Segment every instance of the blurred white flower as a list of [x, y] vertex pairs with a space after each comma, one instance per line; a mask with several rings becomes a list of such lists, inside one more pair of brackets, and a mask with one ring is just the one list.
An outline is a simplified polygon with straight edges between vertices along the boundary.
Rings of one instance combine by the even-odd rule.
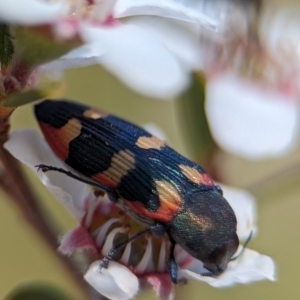
[[[21, 1], [0, 1], [0, 20], [10, 24], [16, 24], [22, 26], [36, 26], [51, 25], [53, 37], [56, 42], [80, 38], [84, 46], [75, 49], [60, 59], [44, 66], [43, 70], [52, 71], [59, 71], [69, 67], [75, 67], [98, 63], [102, 64], [118, 78], [134, 90], [153, 97], [166, 98], [171, 98], [179, 93], [187, 87], [189, 80], [188, 72], [197, 68], [197, 53], [198, 45], [197, 36], [185, 25], [190, 23], [193, 28], [204, 27], [215, 29], [214, 19], [208, 17], [189, 2], [183, 2], [171, 0], [165, 0], [163, 4], [158, 1], [151, 0], [138, 2], [133, 0], [129, 1], [88, 1], [82, 0], [74, 1], [62, 0], [53, 2], [37, 0], [27, 0]], [[124, 15], [128, 17], [121, 20]], [[146, 15], [149, 17], [140, 17]]]
[[[41, 163], [67, 169], [68, 167], [56, 158], [46, 142], [33, 130], [13, 132], [10, 140], [4, 145], [14, 156], [32, 168], [52, 194], [59, 200], [78, 221], [80, 225], [65, 235], [61, 240], [60, 251], [65, 254], [70, 254], [78, 249], [89, 249], [90, 265], [84, 277], [97, 291], [110, 299], [132, 299], [146, 283], [151, 285], [161, 299], [173, 299], [174, 295], [173, 286], [166, 268], [166, 260], [168, 256], [169, 243], [166, 238], [158, 238], [147, 236], [143, 239], [129, 243], [120, 254], [109, 263], [108, 269], [99, 270], [99, 260], [105, 256], [114, 244], [116, 239], [120, 238], [125, 239], [141, 227], [126, 216], [122, 215], [119, 210], [106, 196], [98, 195], [94, 192], [89, 192], [86, 185], [58, 172], [37, 172], [34, 166]], [[179, 267], [179, 275], [186, 278], [206, 282], [215, 287], [230, 286], [239, 283], [245, 283], [265, 279], [274, 280], [275, 268], [272, 259], [249, 249], [245, 249], [243, 255], [236, 260], [229, 262], [227, 270], [219, 276], [213, 278], [201, 275], [205, 270], [202, 263], [191, 256], [178, 245], [175, 247], [175, 257]], [[229, 196], [228, 200], [235, 211], [237, 218], [237, 231], [240, 239], [247, 238], [251, 230], [255, 230], [255, 215], [254, 200], [251, 195], [241, 190], [224, 187], [224, 194]], [[158, 260], [154, 259], [153, 254], [158, 252]]]
[[270, 158], [282, 155], [291, 150], [297, 144], [299, 131], [299, 104], [297, 100], [294, 96], [274, 88], [268, 88], [261, 83], [244, 78], [230, 72], [224, 72], [208, 79], [206, 90], [206, 102], [205, 107], [211, 132], [215, 140], [221, 148], [231, 153], [251, 159], [257, 159]]
[[203, 68], [207, 76], [205, 108], [211, 132], [217, 144], [226, 151], [250, 159], [265, 159], [279, 157], [293, 150], [298, 141], [299, 131], [299, 105], [300, 87], [299, 32], [300, 24], [299, 19], [300, 5], [289, 6], [285, 4], [272, 7], [268, 6], [258, 7], [252, 13], [248, 13], [248, 22], [245, 23], [246, 29], [232, 39], [228, 39], [226, 34], [202, 34], [203, 42], [202, 53], [204, 61]]
[[219, 26], [219, 18], [215, 16], [211, 17], [206, 11], [207, 1], [205, 0], [194, 1], [178, 0], [167, 0], [159, 3], [158, 1], [154, 0], [117, 0], [114, 10], [115, 14], [119, 17], [127, 17], [139, 15], [149, 15], [162, 17], [177, 20], [195, 23], [207, 28], [211, 28], [213, 30], [218, 30]]
[[300, 22], [299, 17], [300, 11], [300, 7], [299, 3], [290, 4], [285, 2], [284, 4], [266, 8], [264, 13], [258, 25], [259, 35], [261, 42], [268, 51], [270, 55], [274, 56], [282, 65], [283, 68], [290, 72], [297, 71], [299, 81], [300, 53]]
[[164, 141], [168, 142], [168, 139], [165, 133], [159, 126], [154, 123], [149, 122], [149, 123], [144, 124], [142, 127], [147, 131], [153, 135]]

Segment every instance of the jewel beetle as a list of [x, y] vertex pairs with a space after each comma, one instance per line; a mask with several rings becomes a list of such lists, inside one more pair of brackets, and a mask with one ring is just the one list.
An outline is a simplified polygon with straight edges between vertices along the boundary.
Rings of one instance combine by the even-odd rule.
[[145, 225], [145, 229], [134, 236], [113, 247], [103, 260], [101, 267], [107, 267], [117, 249], [125, 246], [128, 242], [149, 231], [157, 235], [166, 234], [170, 241], [170, 249], [167, 268], [173, 282], [178, 283], [178, 269], [174, 254], [175, 245], [178, 244], [192, 256], [202, 261], [207, 271], [206, 276], [216, 276], [222, 273], [238, 248], [239, 242], [237, 235], [237, 220], [233, 210], [222, 194], [221, 188], [215, 184], [202, 167], [186, 158], [171, 148], [164, 142], [136, 125], [98, 109], [67, 100], [45, 100], [35, 106], [35, 115], [46, 140], [56, 155], [73, 169], [82, 174], [84, 179], [69, 171], [50, 166], [42, 165], [36, 166], [45, 171], [58, 171], [92, 185], [105, 192], [114, 203], [130, 216]]

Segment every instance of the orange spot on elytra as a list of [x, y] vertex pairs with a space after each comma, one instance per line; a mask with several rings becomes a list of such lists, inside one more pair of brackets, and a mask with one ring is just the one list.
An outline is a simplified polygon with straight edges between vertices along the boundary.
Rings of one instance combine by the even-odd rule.
[[214, 185], [213, 181], [207, 173], [201, 173], [197, 170], [193, 168], [186, 165], [181, 165], [183, 164], [179, 165], [179, 166], [182, 172], [188, 179], [194, 183], [199, 184], [210, 185]]
[[143, 136], [141, 137], [139, 137], [135, 144], [140, 148], [147, 149], [160, 149], [165, 146], [165, 142], [154, 136], [149, 137]]
[[129, 151], [123, 151], [123, 150], [113, 155], [113, 156], [111, 160], [111, 164], [109, 168], [103, 172], [103, 176], [104, 175], [117, 185], [121, 180], [121, 178], [127, 174], [129, 170], [133, 169], [135, 166], [135, 162], [134, 155]]
[[95, 108], [90, 108], [86, 110], [83, 113], [84, 116], [88, 118], [95, 119], [95, 120], [98, 119], [102, 118], [108, 115], [108, 114], [103, 111], [100, 110]]
[[98, 174], [92, 176], [92, 178], [106, 186], [114, 188], [116, 187], [117, 183], [115, 182], [111, 179], [102, 173], [98, 173]]

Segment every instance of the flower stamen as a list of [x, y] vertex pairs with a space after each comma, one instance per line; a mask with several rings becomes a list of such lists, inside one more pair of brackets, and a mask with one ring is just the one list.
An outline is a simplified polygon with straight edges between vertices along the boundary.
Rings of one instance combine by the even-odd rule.
[[166, 270], [166, 262], [167, 258], [166, 247], [167, 246], [166, 239], [163, 239], [160, 247], [159, 256], [158, 262], [157, 269], [158, 272], [162, 272]]
[[114, 244], [114, 240], [117, 234], [120, 233], [125, 233], [129, 231], [129, 227], [117, 227], [119, 228], [114, 228], [108, 235], [102, 248], [102, 255], [104, 256], [112, 249]]
[[147, 239], [147, 244], [145, 252], [142, 258], [139, 263], [134, 269], [134, 273], [138, 274], [142, 274], [146, 272], [153, 272], [154, 270], [153, 257], [152, 253], [153, 255], [152, 247], [153, 249], [152, 242], [152, 237], [146, 237]]
[[117, 0], [68, 0], [70, 4], [69, 12], [69, 16], [73, 18], [77, 18], [97, 23], [105, 23], [112, 15], [113, 8]]
[[94, 232], [96, 242], [97, 246], [101, 247], [104, 243], [107, 235], [108, 235], [109, 228], [114, 224], [116, 223], [120, 223], [121, 222], [119, 218], [112, 218], [106, 222]]
[[125, 265], [128, 265], [130, 259], [132, 248], [132, 242], [129, 242], [126, 246], [122, 255], [121, 260], [120, 258], [119, 262]]
[[92, 223], [94, 213], [97, 208], [99, 201], [98, 197], [95, 196], [93, 192], [92, 194], [89, 198], [89, 201], [87, 203], [87, 211], [83, 226], [84, 225], [87, 228], [89, 228]]

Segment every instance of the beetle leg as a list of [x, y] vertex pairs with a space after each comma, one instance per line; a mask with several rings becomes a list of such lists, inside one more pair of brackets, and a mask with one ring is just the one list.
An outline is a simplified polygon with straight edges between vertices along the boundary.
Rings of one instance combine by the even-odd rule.
[[201, 273], [201, 276], [208, 277], [216, 277], [221, 274], [224, 270], [218, 270], [220, 271], [210, 272]]
[[178, 278], [178, 267], [177, 263], [175, 259], [174, 252], [176, 243], [170, 236], [170, 243], [171, 241], [169, 256], [167, 264], [167, 268], [172, 281], [175, 284], [184, 284], [187, 282], [185, 278], [179, 279]]
[[158, 223], [150, 227], [151, 232], [155, 235], [154, 236], [158, 237], [162, 237], [166, 232], [166, 227], [162, 224]]
[[170, 247], [169, 256], [167, 264], [168, 271], [170, 275], [171, 279], [174, 284], [177, 284], [178, 282], [178, 266], [175, 260], [174, 253], [175, 246], [176, 244], [174, 240], [172, 239], [170, 239], [171, 244]]
[[108, 193], [109, 194], [114, 194], [115, 192], [111, 189], [107, 187], [104, 185], [82, 178], [81, 177], [76, 175], [69, 171], [65, 170], [64, 169], [46, 165], [42, 164], [40, 164], [35, 166], [39, 172], [40, 169], [42, 172], [55, 171], [62, 173], [74, 179], [87, 184], [98, 188]]

